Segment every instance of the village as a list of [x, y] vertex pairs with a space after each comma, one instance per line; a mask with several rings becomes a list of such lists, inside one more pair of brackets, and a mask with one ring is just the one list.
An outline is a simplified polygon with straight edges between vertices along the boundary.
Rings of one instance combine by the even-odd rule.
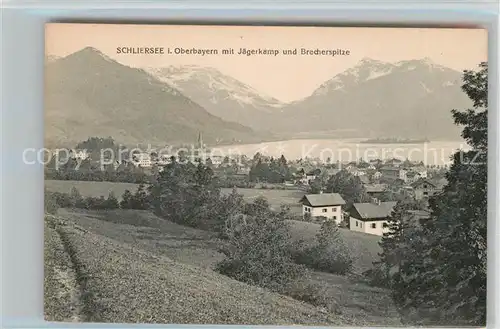
[[[338, 225], [353, 231], [381, 236], [388, 231], [388, 221], [395, 206], [400, 198], [410, 198], [422, 205], [418, 210], [408, 211], [408, 218], [418, 223], [429, 217], [427, 200], [440, 192], [447, 182], [445, 176], [447, 165], [426, 165], [422, 162], [394, 158], [382, 159], [360, 159], [356, 161], [343, 162], [313, 158], [286, 160], [283, 156], [278, 159], [257, 153], [253, 158], [241, 155], [214, 156], [210, 149], [204, 144], [201, 132], [197, 139], [195, 152], [191, 155], [179, 151], [174, 154], [159, 154], [155, 152], [144, 152], [134, 151], [130, 158], [119, 161], [107, 161], [106, 168], [100, 169], [117, 171], [126, 166], [146, 176], [151, 177], [161, 172], [164, 166], [174, 161], [184, 160], [195, 165], [201, 162], [211, 168], [223, 187], [230, 188], [288, 190], [297, 190], [302, 197], [296, 199], [297, 205], [292, 205], [291, 209], [296, 219], [320, 223], [325, 220], [333, 220]], [[360, 188], [365, 198], [348, 199], [332, 181], [339, 173], [350, 179], [346, 188]], [[93, 168], [98, 169], [97, 163], [105, 159], [94, 160], [94, 152], [74, 149], [69, 151], [70, 158], [81, 164], [87, 162], [93, 163]]]

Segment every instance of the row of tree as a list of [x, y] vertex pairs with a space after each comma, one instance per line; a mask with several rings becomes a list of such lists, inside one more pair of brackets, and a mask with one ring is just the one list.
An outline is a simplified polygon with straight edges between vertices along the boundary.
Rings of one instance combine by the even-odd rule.
[[74, 186], [69, 193], [55, 192], [45, 191], [45, 210], [49, 213], [55, 213], [58, 208], [77, 208], [90, 210], [123, 209], [147, 210], [150, 206], [150, 197], [145, 186], [140, 184], [135, 194], [128, 190], [125, 191], [120, 201], [116, 198], [115, 193], [111, 191], [106, 198], [103, 196], [96, 197], [90, 196], [85, 197], [81, 195], [79, 191]]
[[273, 158], [267, 159], [263, 157], [258, 153], [254, 156], [254, 160], [250, 170], [249, 177], [249, 181], [254, 182], [282, 183], [293, 178], [293, 172], [288, 163], [286, 159], [283, 155], [277, 159]]

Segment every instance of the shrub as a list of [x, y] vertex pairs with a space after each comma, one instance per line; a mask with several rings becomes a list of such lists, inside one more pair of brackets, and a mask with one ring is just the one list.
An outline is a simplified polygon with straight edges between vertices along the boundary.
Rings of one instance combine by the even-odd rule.
[[55, 192], [50, 192], [55, 201], [60, 208], [68, 208], [73, 206], [69, 194], [65, 193]]
[[48, 192], [50, 191], [45, 190], [44, 197], [44, 212], [49, 214], [53, 214], [57, 213], [59, 206], [55, 197], [54, 193]]
[[308, 212], [304, 214], [303, 219], [306, 222], [310, 222], [312, 221], [312, 217], [311, 213]]
[[316, 241], [311, 245], [307, 245], [302, 241], [298, 241], [294, 246], [294, 259], [298, 264], [302, 264], [311, 268], [326, 272], [339, 274], [343, 275], [351, 271], [353, 264], [353, 260], [348, 249], [340, 237], [336, 223], [330, 220], [327, 220], [323, 222], [320, 230], [316, 237]]
[[239, 217], [239, 223], [231, 225], [227, 231], [227, 240], [223, 243], [221, 251], [227, 257], [216, 265], [216, 271], [240, 281], [259, 286], [281, 293], [295, 281], [302, 279], [306, 272], [304, 267], [293, 262], [290, 251], [291, 247], [290, 231], [282, 213], [273, 213], [270, 209], [266, 199], [260, 197], [253, 203], [247, 205], [244, 215]]
[[364, 272], [363, 271], [363, 275], [367, 280], [369, 284], [376, 287], [389, 288], [390, 286], [391, 278], [387, 276], [387, 274], [385, 270], [384, 270], [379, 266], [375, 266], [375, 267]]
[[72, 206], [78, 208], [85, 208], [87, 203], [85, 201], [76, 187], [73, 187], [71, 190], [69, 197], [69, 198], [71, 201]]

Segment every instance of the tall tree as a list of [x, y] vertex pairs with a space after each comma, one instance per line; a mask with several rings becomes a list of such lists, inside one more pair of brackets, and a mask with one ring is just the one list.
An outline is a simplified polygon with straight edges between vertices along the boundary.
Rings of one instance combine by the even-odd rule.
[[387, 224], [387, 231], [383, 233], [383, 236], [379, 244], [382, 250], [382, 251], [379, 255], [381, 260], [374, 265], [381, 265], [387, 284], [392, 285], [392, 276], [396, 273], [400, 271], [401, 262], [406, 257], [403, 253], [405, 249], [406, 233], [410, 230], [414, 229], [415, 223], [409, 222], [409, 211], [418, 209], [419, 207], [418, 203], [414, 200], [410, 198], [405, 198], [399, 201], [398, 201], [392, 212]]
[[339, 172], [331, 177], [326, 185], [325, 192], [330, 193], [339, 193], [346, 201], [348, 207], [354, 203], [361, 202], [366, 202], [370, 200], [363, 185], [359, 177], [354, 176], [344, 169]]
[[478, 71], [464, 71], [462, 89], [473, 102], [473, 108], [465, 111], [452, 110], [452, 114], [456, 124], [464, 126], [462, 136], [473, 149], [467, 152], [457, 152], [453, 157], [453, 162], [446, 176], [448, 183], [441, 194], [431, 199], [432, 220], [428, 221], [423, 230], [409, 241], [413, 254], [418, 250], [420, 254], [416, 257], [409, 256], [401, 268], [400, 284], [394, 289], [395, 300], [404, 314], [412, 313], [424, 324], [434, 324], [484, 326], [486, 319], [486, 231], [487, 205], [487, 153], [488, 69], [487, 63], [481, 63]]

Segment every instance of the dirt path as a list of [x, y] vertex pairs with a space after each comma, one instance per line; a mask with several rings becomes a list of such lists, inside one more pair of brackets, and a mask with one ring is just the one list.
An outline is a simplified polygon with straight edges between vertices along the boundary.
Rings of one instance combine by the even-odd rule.
[[82, 322], [86, 319], [83, 314], [83, 304], [81, 296], [81, 288], [77, 278], [77, 271], [69, 253], [68, 248], [57, 229], [57, 219], [53, 217], [47, 217], [45, 227], [44, 269], [45, 273], [44, 280], [44, 309], [45, 319], [49, 321], [66, 322]]

